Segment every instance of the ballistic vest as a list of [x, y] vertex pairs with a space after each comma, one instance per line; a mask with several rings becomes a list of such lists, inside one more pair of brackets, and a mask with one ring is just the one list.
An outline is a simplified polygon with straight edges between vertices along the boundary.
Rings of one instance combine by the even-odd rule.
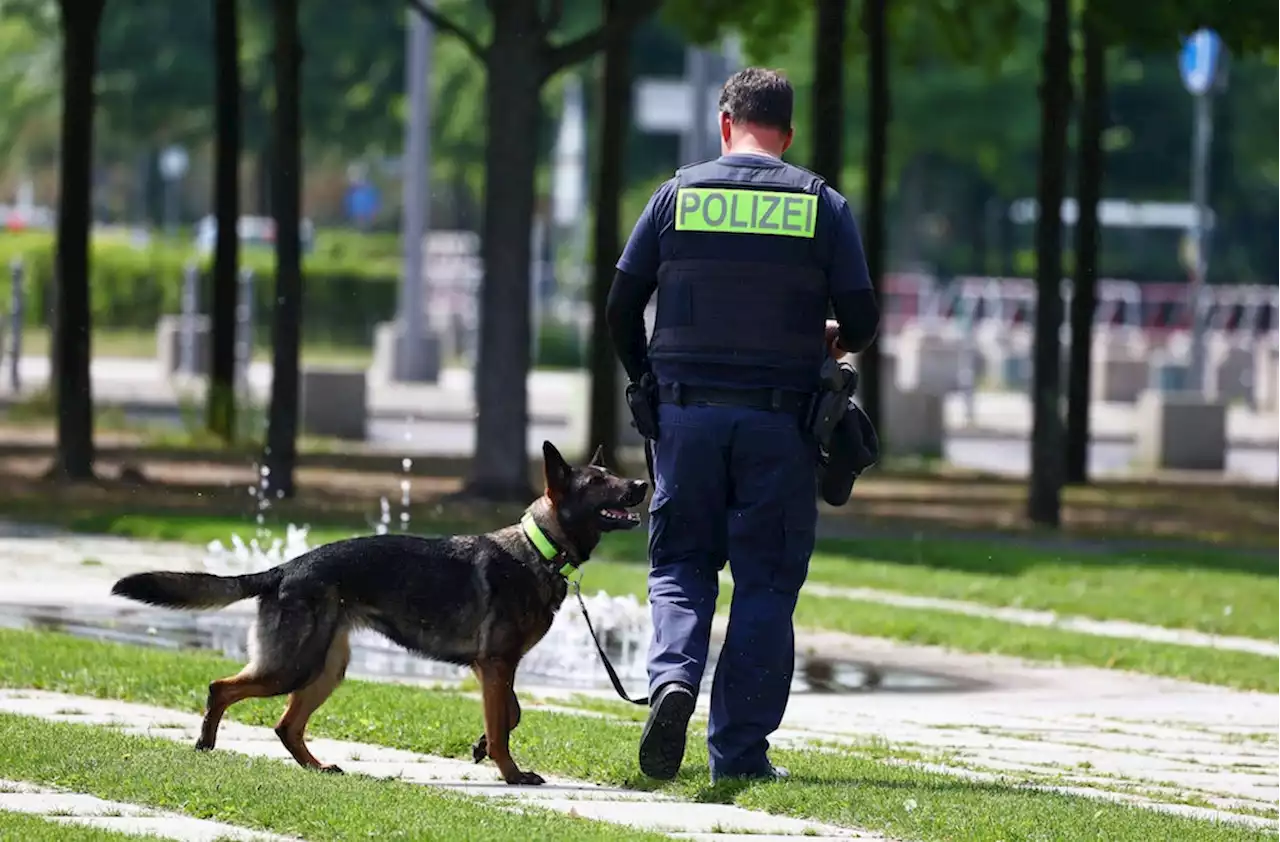
[[677, 170], [672, 224], [663, 231], [654, 326], [648, 353], [656, 368], [673, 363], [686, 370], [700, 363], [721, 366], [788, 369], [799, 373], [779, 377], [804, 389], [821, 365], [830, 287], [817, 252], [819, 197], [824, 183], [819, 176], [789, 164], [740, 166], [712, 160]]

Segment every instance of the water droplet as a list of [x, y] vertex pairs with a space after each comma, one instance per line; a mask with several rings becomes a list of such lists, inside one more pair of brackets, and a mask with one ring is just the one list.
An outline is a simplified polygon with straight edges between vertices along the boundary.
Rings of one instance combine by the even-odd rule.
[[402, 469], [405, 473], [409, 472], [412, 466], [412, 460], [406, 457], [402, 459]]

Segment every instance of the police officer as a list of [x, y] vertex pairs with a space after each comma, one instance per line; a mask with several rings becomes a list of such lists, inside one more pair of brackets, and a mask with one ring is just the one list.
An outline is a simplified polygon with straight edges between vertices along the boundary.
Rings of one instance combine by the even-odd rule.
[[[846, 201], [817, 175], [780, 160], [792, 142], [793, 89], [781, 73], [749, 67], [728, 78], [719, 97], [721, 157], [682, 168], [655, 191], [625, 246], [608, 299], [607, 320], [617, 353], [632, 383], [655, 379], [657, 431], [652, 446], [654, 490], [651, 502], [649, 596], [655, 632], [649, 655], [650, 714], [638, 749], [641, 770], [651, 777], [673, 779], [683, 759], [687, 728], [706, 663], [720, 571], [729, 561], [734, 585], [727, 632], [712, 684], [708, 737], [712, 781], [728, 777], [776, 778], [787, 774], [767, 758], [768, 737], [781, 724], [794, 668], [793, 612], [816, 540], [815, 448], [804, 427], [825, 353], [859, 352], [874, 339], [879, 319], [855, 222]], [[647, 344], [643, 311], [656, 289], [657, 303], [652, 339]]]

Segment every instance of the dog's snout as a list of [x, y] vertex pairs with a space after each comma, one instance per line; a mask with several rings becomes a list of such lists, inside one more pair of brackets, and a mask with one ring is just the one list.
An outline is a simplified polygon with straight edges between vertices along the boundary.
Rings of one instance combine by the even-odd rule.
[[634, 480], [629, 483], [628, 502], [632, 505], [638, 504], [643, 498], [648, 486], [647, 482], [640, 480]]

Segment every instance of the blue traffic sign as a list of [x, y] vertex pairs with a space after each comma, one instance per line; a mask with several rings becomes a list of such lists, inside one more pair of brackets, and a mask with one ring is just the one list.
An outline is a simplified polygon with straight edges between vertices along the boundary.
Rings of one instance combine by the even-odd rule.
[[1179, 56], [1179, 68], [1184, 85], [1192, 95], [1203, 95], [1210, 90], [1217, 78], [1222, 48], [1222, 42], [1217, 33], [1209, 29], [1200, 29], [1184, 40]]

